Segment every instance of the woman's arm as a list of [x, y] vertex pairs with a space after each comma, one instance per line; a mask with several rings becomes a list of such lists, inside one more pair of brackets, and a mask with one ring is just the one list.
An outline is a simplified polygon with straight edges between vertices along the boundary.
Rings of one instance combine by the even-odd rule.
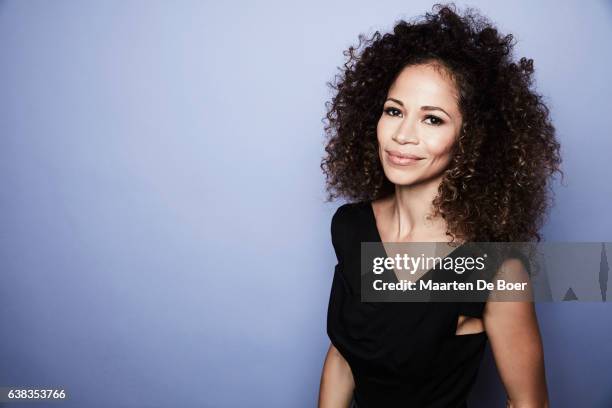
[[[507, 407], [514, 408], [547, 408], [549, 404], [545, 373], [543, 348], [533, 301], [490, 301], [486, 304], [483, 316], [484, 324], [498, 370], [508, 396]], [[527, 274], [519, 260], [512, 260], [507, 266], [507, 270], [513, 281], [527, 280]]]
[[351, 402], [354, 388], [354, 381], [351, 369], [348, 363], [336, 348], [331, 343], [325, 359], [321, 378], [318, 408], [348, 408]]

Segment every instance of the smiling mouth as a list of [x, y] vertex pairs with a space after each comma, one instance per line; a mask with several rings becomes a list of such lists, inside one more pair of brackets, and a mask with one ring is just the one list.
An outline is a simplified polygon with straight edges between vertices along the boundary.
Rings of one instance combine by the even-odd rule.
[[419, 157], [411, 155], [398, 155], [393, 153], [389, 151], [385, 151], [386, 158], [390, 163], [395, 165], [404, 166], [414, 164], [424, 159]]

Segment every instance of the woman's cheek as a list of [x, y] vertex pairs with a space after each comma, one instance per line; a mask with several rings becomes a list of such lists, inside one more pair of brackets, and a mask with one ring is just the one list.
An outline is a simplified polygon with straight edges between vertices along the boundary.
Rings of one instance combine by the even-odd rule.
[[450, 152], [451, 151], [454, 140], [451, 134], [447, 135], [445, 134], [443, 135], [439, 135], [435, 138], [430, 138], [427, 145], [430, 154], [435, 155], [442, 155]]
[[382, 119], [378, 122], [377, 129], [377, 136], [379, 140], [384, 140], [389, 131], [389, 127], [388, 124], [386, 124], [384, 119]]

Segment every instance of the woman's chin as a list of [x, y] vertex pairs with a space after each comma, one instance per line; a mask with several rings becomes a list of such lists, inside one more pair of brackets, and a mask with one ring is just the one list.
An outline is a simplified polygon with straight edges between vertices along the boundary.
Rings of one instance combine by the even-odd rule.
[[425, 174], [422, 172], [411, 173], [410, 171], [399, 171], [395, 169], [385, 169], [385, 174], [387, 179], [392, 183], [396, 185], [403, 186], [408, 186], [420, 184], [428, 182], [440, 182], [441, 180], [442, 173], [437, 173], [434, 175], [429, 174]]
[[390, 182], [396, 185], [410, 185], [415, 184], [419, 182], [421, 178], [417, 176], [413, 175], [403, 174], [398, 174], [395, 170], [390, 172], [386, 173], [387, 178]]

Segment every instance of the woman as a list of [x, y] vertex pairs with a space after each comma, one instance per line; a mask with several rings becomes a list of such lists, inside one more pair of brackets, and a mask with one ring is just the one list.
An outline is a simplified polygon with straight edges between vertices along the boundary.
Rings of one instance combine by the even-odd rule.
[[540, 240], [539, 230], [549, 203], [549, 181], [560, 165], [559, 147], [547, 108], [532, 87], [533, 61], [523, 58], [516, 62], [512, 58], [513, 36], [501, 36], [491, 23], [470, 9], [460, 16], [453, 7], [438, 5], [421, 20], [413, 22], [400, 21], [388, 35], [377, 32], [369, 40], [360, 35], [360, 45], [347, 51], [348, 60], [332, 88], [337, 92], [328, 106], [326, 132], [330, 135], [322, 168], [326, 175], [329, 200], [341, 196], [353, 201], [339, 207], [331, 222], [332, 242], [338, 259], [329, 302], [327, 329], [331, 342], [324, 364], [319, 397], [319, 408], [362, 407], [466, 407], [467, 396], [476, 376], [486, 342], [490, 342], [500, 377], [507, 392], [507, 407], [548, 407], [542, 347], [533, 302], [438, 303], [361, 303], [359, 293], [359, 246], [361, 242], [514, 242]]

